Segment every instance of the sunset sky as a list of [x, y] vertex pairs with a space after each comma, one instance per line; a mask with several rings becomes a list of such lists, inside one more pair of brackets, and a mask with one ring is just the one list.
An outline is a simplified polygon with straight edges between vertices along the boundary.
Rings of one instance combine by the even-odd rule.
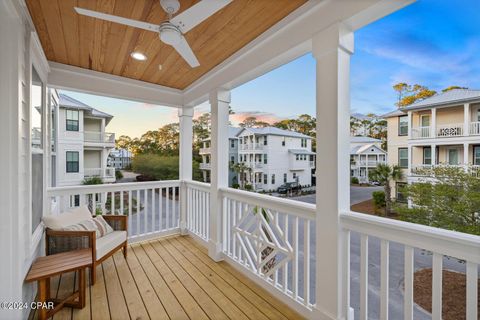
[[[391, 86], [397, 82], [418, 83], [438, 91], [451, 85], [465, 86], [474, 89], [480, 89], [480, 0], [420, 0], [407, 8], [374, 23], [360, 30], [355, 33], [355, 52], [351, 61], [351, 108], [353, 112], [381, 114], [393, 109], [397, 97]], [[264, 121], [271, 122], [305, 113], [315, 115], [315, 63], [310, 53], [292, 62], [237, 88], [232, 91], [232, 107], [236, 114], [230, 118], [235, 125], [247, 116], [253, 115]], [[144, 132], [178, 120], [177, 109], [64, 91], [68, 95], [114, 116], [107, 130], [120, 135], [124, 134], [137, 138]], [[209, 105], [203, 104], [196, 109], [197, 114], [209, 110]]]

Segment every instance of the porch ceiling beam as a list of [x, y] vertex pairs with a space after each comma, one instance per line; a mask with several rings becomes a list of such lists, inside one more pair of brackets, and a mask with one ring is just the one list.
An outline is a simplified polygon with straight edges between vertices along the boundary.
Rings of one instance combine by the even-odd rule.
[[50, 68], [50, 72], [48, 76], [48, 85], [55, 88], [82, 92], [110, 97], [160, 105], [181, 108], [183, 100], [181, 91], [179, 90], [119, 76], [112, 75], [63, 64], [53, 62], [49, 62]]
[[311, 40], [314, 35], [341, 20], [350, 30], [354, 31], [399, 9], [415, 1], [416, 0], [367, 0], [361, 1], [351, 0], [347, 1], [317, 0], [311, 0], [288, 16], [273, 27], [209, 72], [184, 90], [184, 105], [194, 105], [207, 101], [209, 92], [218, 87], [232, 89], [257, 77], [262, 75], [311, 51]]

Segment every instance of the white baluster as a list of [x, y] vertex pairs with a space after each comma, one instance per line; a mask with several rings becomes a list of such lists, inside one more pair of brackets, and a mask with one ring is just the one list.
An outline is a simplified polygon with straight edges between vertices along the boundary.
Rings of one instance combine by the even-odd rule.
[[441, 320], [442, 316], [442, 274], [443, 256], [434, 252], [432, 260], [432, 320]]
[[361, 234], [360, 251], [360, 320], [368, 320], [368, 235], [364, 234]]
[[467, 276], [466, 282], [467, 286], [466, 291], [466, 320], [477, 320], [478, 318], [477, 304], [478, 300], [478, 268], [477, 264], [467, 261], [466, 266], [466, 278]]
[[389, 241], [382, 239], [381, 242], [381, 284], [380, 307], [380, 318], [383, 320], [388, 320], [388, 316], [389, 288]]

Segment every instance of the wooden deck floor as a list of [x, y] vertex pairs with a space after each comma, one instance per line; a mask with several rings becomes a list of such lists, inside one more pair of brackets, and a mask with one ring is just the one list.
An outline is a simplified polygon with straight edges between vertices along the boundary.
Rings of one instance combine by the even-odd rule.
[[[65, 308], [55, 315], [53, 319], [205, 319], [302, 319], [302, 317], [224, 262], [216, 263], [208, 257], [206, 249], [189, 237], [176, 236], [129, 246], [127, 259], [119, 252], [104, 262], [97, 270], [97, 281], [95, 285], [87, 287], [87, 306], [81, 310]], [[52, 296], [62, 297], [74, 291], [75, 273], [70, 273], [52, 280]]]

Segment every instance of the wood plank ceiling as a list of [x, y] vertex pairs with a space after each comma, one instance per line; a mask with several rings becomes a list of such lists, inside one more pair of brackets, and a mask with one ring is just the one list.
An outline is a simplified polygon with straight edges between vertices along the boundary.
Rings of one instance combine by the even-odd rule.
[[[193, 69], [169, 46], [161, 42], [156, 33], [79, 15], [73, 10], [74, 6], [152, 23], [159, 24], [168, 18], [157, 0], [27, 0], [27, 5], [48, 60], [170, 87], [183, 90], [196, 80], [253, 40], [286, 16], [306, 2], [306, 0], [235, 0], [186, 34], [186, 38], [196, 55], [201, 65]], [[145, 61], [139, 61], [132, 59], [129, 54], [134, 51], [140, 51], [149, 58]], [[194, 5], [199, 0], [180, 0], [181, 6], [179, 13]]]

